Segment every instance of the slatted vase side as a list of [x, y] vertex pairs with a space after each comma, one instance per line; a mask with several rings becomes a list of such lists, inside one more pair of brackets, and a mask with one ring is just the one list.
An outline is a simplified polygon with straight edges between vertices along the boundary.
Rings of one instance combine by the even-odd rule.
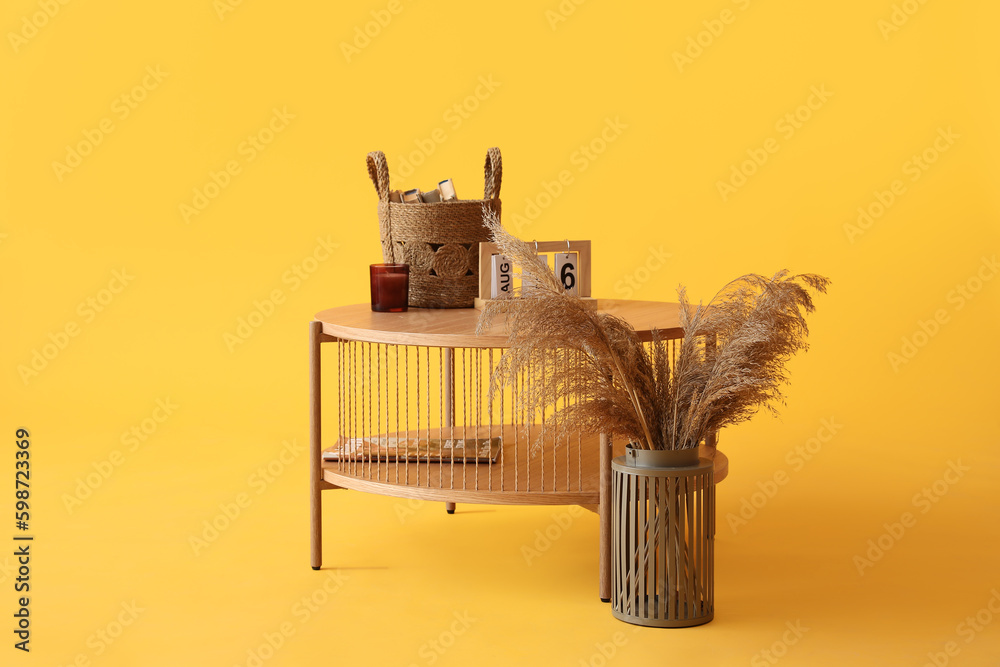
[[[710, 622], [714, 614], [714, 561], [715, 495], [712, 461], [700, 458], [696, 464], [680, 467], [658, 468], [637, 467], [626, 462], [626, 457], [616, 457], [612, 463], [612, 534], [613, 538], [612, 593], [613, 616], [633, 624], [658, 627], [686, 627]], [[673, 452], [638, 452], [642, 454], [673, 454]]]

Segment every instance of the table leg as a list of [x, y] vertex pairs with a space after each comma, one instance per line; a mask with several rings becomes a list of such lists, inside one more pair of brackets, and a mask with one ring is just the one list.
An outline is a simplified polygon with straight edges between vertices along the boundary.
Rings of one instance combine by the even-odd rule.
[[[444, 392], [444, 416], [445, 422], [443, 425], [454, 427], [455, 423], [454, 404], [455, 406], [454, 353], [454, 348], [444, 348], [444, 367], [443, 372]], [[456, 504], [449, 501], [446, 505], [446, 512], [449, 514], [454, 514], [456, 509]]]
[[319, 570], [322, 563], [322, 511], [321, 482], [322, 478], [321, 455], [322, 446], [321, 427], [321, 343], [322, 323], [314, 320], [310, 325], [310, 471], [311, 549], [310, 559], [312, 569]]
[[[705, 337], [705, 354], [707, 359], [714, 359], [717, 351], [717, 336], [714, 334]], [[718, 431], [712, 431], [706, 435], [705, 443], [710, 452], [714, 455], [717, 444], [717, 435]]]
[[611, 596], [611, 571], [612, 567], [611, 558], [611, 478], [612, 438], [603, 432], [600, 436], [599, 481], [599, 593], [602, 602], [610, 602]]

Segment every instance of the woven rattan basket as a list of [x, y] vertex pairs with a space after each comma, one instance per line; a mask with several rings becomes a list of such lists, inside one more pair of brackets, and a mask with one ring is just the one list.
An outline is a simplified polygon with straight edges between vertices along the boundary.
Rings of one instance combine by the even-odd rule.
[[380, 151], [370, 152], [367, 157], [368, 172], [379, 196], [378, 211], [384, 261], [388, 263], [404, 263], [410, 265], [409, 292], [409, 306], [427, 308], [456, 308], [473, 307], [478, 292], [479, 242], [489, 241], [489, 233], [483, 223], [484, 207], [500, 215], [501, 202], [499, 198], [502, 172], [500, 149], [494, 147], [488, 150], [485, 163], [485, 182], [484, 199], [429, 203], [399, 203], [389, 201], [390, 187], [388, 168], [384, 154]]

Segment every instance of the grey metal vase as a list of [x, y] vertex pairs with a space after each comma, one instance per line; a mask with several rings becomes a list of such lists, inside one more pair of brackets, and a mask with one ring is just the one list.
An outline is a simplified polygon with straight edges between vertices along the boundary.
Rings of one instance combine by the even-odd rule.
[[612, 460], [612, 612], [616, 618], [634, 624], [657, 627], [687, 627], [710, 622], [714, 615], [714, 562], [715, 494], [712, 460], [698, 458], [698, 449], [676, 450], [645, 450], [628, 447], [625, 456]]

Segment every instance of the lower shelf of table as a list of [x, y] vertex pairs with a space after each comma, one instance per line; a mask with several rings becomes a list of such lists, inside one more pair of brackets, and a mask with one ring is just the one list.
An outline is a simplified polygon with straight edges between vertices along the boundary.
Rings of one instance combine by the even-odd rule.
[[[337, 487], [397, 497], [464, 503], [544, 505], [596, 505], [599, 501], [599, 435], [581, 435], [555, 440], [537, 424], [527, 433], [510, 425], [503, 427], [461, 427], [388, 434], [394, 436], [430, 438], [449, 437], [481, 438], [501, 436], [503, 443], [498, 459], [492, 463], [464, 463], [460, 461], [364, 461], [322, 462], [323, 480]], [[728, 475], [728, 460], [724, 453], [702, 445], [701, 457], [713, 459], [716, 484]], [[613, 448], [613, 456], [624, 455], [625, 442], [617, 438]], [[337, 449], [339, 443], [328, 449]]]

